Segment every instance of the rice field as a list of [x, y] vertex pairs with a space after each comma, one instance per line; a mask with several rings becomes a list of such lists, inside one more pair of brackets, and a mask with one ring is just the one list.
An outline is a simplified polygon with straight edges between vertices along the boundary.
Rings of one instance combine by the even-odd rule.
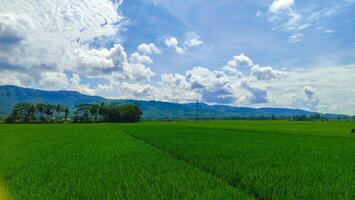
[[277, 121], [204, 121], [199, 123], [189, 122], [147, 122], [135, 124], [69, 124], [27, 125], [0, 125], [0, 199], [210, 199], [355, 199], [355, 136], [350, 133], [350, 129], [355, 127], [354, 122], [299, 122]]

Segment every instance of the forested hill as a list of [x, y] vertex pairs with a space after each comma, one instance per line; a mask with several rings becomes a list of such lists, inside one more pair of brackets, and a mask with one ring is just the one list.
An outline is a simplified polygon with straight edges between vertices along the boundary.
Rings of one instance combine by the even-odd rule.
[[[127, 100], [113, 100], [107, 99], [97, 96], [90, 96], [82, 94], [78, 92], [68, 91], [45, 91], [41, 90], [24, 88], [15, 86], [6, 85], [4, 86], [0, 86], [0, 116], [8, 116], [13, 106], [17, 103], [22, 102], [60, 104], [67, 107], [72, 108], [79, 104], [86, 103], [113, 103], [117, 104], [130, 103], [135, 104], [140, 106], [144, 114], [144, 119], [190, 119], [196, 116], [196, 103], [185, 104], [171, 103], [167, 102], [155, 101]], [[295, 109], [279, 108], [260, 108], [236, 107], [217, 105], [209, 105], [202, 103], [198, 104], [199, 116], [201, 118], [218, 119], [225, 119], [229, 118], [267, 116], [276, 115], [274, 116], [307, 115], [313, 115], [317, 113]], [[326, 115], [335, 117], [339, 115]]]

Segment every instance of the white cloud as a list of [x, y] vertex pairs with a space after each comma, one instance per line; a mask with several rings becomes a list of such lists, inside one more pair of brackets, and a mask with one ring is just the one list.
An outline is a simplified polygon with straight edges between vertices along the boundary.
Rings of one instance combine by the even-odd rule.
[[225, 75], [221, 72], [215, 71], [211, 71], [207, 68], [198, 66], [199, 67], [194, 67], [186, 72], [186, 80], [190, 83], [191, 89], [198, 90], [202, 89], [202, 90], [206, 89], [208, 90], [212, 89], [217, 88], [224, 85], [228, 83], [229, 80], [225, 78]]
[[42, 72], [40, 76], [41, 76], [41, 80], [40, 78], [38, 85], [42, 87], [48, 89], [54, 90], [58, 90], [63, 88], [67, 88], [69, 84], [68, 81], [66, 74], [59, 72]]
[[125, 82], [119, 83], [121, 82], [114, 81], [113, 82], [106, 84], [99, 84], [96, 89], [97, 93], [101, 95], [105, 96], [109, 98], [130, 99], [132, 98], [137, 99], [155, 99], [155, 92], [156, 88], [148, 84], [131, 83]]
[[205, 43], [201, 40], [201, 36], [198, 33], [194, 32], [189, 32], [185, 34], [185, 38], [184, 45], [178, 45], [180, 44], [177, 38], [173, 37], [171, 37], [165, 38], [164, 42], [167, 47], [174, 49], [176, 53], [180, 54], [184, 54], [188, 50], [191, 48], [195, 47], [200, 46]]
[[184, 54], [186, 51], [186, 49], [181, 47], [175, 47], [175, 49], [176, 53], [180, 54]]
[[227, 65], [224, 66], [223, 69], [226, 73], [236, 74], [240, 71], [237, 69], [240, 69], [242, 67], [249, 67], [253, 66], [253, 62], [249, 57], [244, 54], [241, 54], [234, 56], [232, 60], [228, 61]]
[[120, 44], [116, 44], [110, 49], [91, 49], [86, 51], [79, 49], [75, 51], [76, 65], [77, 66], [74, 70], [75, 72], [92, 78], [99, 77], [109, 79], [118, 79], [126, 81], [138, 81], [149, 80], [154, 74], [149, 67], [148, 67], [143, 64], [150, 64], [154, 62], [150, 57], [145, 55], [141, 55], [137, 52], [131, 54], [129, 62], [127, 58], [127, 54], [124, 49]]
[[185, 76], [187, 81], [190, 85], [190, 88], [194, 90], [200, 94], [202, 101], [213, 103], [226, 104], [236, 104], [241, 99], [240, 95], [237, 91], [241, 89], [239, 84], [240, 80], [236, 80], [236, 78], [232, 76], [228, 76], [220, 71], [212, 71], [206, 68], [202, 67], [195, 67], [191, 70], [187, 71]]
[[117, 78], [127, 81], [137, 82], [144, 81], [148, 80], [149, 81], [151, 77], [155, 75], [155, 73], [148, 67], [140, 63], [136, 63], [134, 64], [130, 63], [126, 63], [124, 66], [124, 71], [121, 73], [117, 74]]
[[232, 61], [231, 62], [236, 66], [249, 66], [249, 67], [253, 65], [253, 61], [248, 57], [244, 54], [240, 54], [235, 56], [234, 56]]
[[107, 37], [115, 37], [122, 17], [117, 12], [118, 2], [116, 4], [109, 0], [104, 0], [99, 4], [94, 0], [86, 0], [75, 2], [70, 0], [56, 1], [52, 0], [41, 2], [26, 0], [17, 0], [13, 1], [5, 1], [1, 3], [0, 10], [0, 26], [5, 27], [5, 31], [0, 33], [2, 38], [8, 34], [13, 35], [16, 39], [13, 40], [11, 48], [4, 49], [0, 49], [0, 60], [13, 65], [25, 66], [29, 68], [43, 68], [44, 65], [48, 68], [57, 68], [60, 70], [69, 69], [73, 67], [69, 59], [76, 48], [87, 49], [87, 44], [91, 42], [94, 38]]
[[269, 11], [272, 12], [278, 12], [282, 10], [292, 8], [290, 7], [294, 5], [294, 0], [277, 0], [273, 1], [273, 2], [269, 8]]
[[[121, 1], [104, 0], [99, 4], [94, 0], [87, 0], [76, 2], [70, 0], [58, 1], [51, 0], [44, 2], [38, 2], [27, 0], [18, 0], [10, 2], [6, 1], [0, 5], [0, 59], [5, 65], [6, 70], [14, 73], [27, 73], [31, 78], [31, 85], [43, 87], [59, 88], [60, 84], [54, 85], [58, 78], [52, 74], [62, 75], [66, 72], [78, 74], [72, 77], [73, 84], [81, 91], [92, 94], [88, 87], [79, 86], [77, 77], [84, 76], [94, 78], [117, 79], [127, 81], [140, 81], [147, 80], [155, 74], [144, 64], [153, 62], [151, 58], [134, 52], [129, 63], [125, 49], [119, 44], [118, 32], [121, 26], [122, 18], [117, 11]], [[111, 41], [116, 44], [110, 49], [100, 47], [92, 48], [89, 44], [98, 39]], [[140, 45], [138, 49], [145, 54], [161, 53], [154, 43]], [[20, 83], [13, 77], [9, 82]], [[63, 84], [61, 88], [65, 89], [67, 85]]]
[[200, 98], [200, 95], [193, 90], [191, 90], [190, 85], [187, 81], [185, 77], [185, 76], [178, 74], [163, 74], [162, 73], [160, 82], [158, 84], [159, 92], [160, 96], [158, 98], [161, 100], [165, 100], [177, 102], [189, 102], [194, 101], [199, 98]]
[[122, 94], [126, 94], [125, 95], [129, 94], [130, 95], [126, 97], [132, 97], [132, 96], [136, 98], [151, 98], [152, 95], [154, 95], [154, 88], [151, 86], [146, 84], [142, 85], [144, 84], [130, 83], [132, 84], [125, 82], [119, 86], [121, 86], [121, 88]]
[[201, 37], [198, 33], [194, 32], [191, 32], [186, 34], [185, 45], [188, 47], [196, 47], [202, 45], [204, 43], [201, 39]]
[[[272, 106], [298, 108], [322, 112], [328, 112], [348, 114], [355, 114], [355, 104], [353, 100], [355, 97], [355, 88], [351, 87], [353, 84], [355, 69], [354, 64], [349, 66], [335, 66], [331, 67], [327, 66], [305, 69], [295, 69], [287, 72], [287, 75], [281, 79], [273, 79], [264, 83], [264, 85], [268, 90], [271, 97], [277, 97], [274, 103], [267, 106]], [[316, 105], [315, 102], [319, 102]]]
[[118, 73], [120, 73], [124, 70], [124, 66], [127, 62], [127, 54], [122, 46], [117, 44], [110, 49], [89, 49], [91, 50], [76, 49], [73, 55], [76, 59], [75, 64], [76, 67], [72, 69], [74, 71], [80, 74], [92, 77], [101, 77], [99, 76], [107, 77], [111, 77]]
[[[166, 95], [164, 99], [174, 99], [174, 97], [180, 97], [177, 99], [182, 99], [187, 100], [183, 97], [189, 97], [188, 99], [198, 98], [205, 102], [212, 103], [235, 105], [262, 105], [266, 106], [275, 101], [270, 95], [266, 86], [265, 88], [266, 81], [275, 81], [277, 80], [281, 82], [286, 78], [287, 73], [270, 67], [262, 67], [258, 65], [254, 65], [254, 61], [244, 54], [238, 54], [229, 61], [227, 66], [234, 66], [238, 73], [224, 73], [226, 66], [223, 67], [223, 71], [213, 71], [205, 67], [194, 67], [186, 72], [185, 75], [173, 74], [166, 74], [160, 78], [162, 79], [159, 85], [159, 89], [170, 95]], [[244, 68], [249, 71], [249, 75], [245, 76], [240, 73], [237, 68]], [[178, 91], [179, 95], [178, 94], [170, 91]]]
[[153, 62], [153, 61], [150, 57], [145, 55], [141, 55], [137, 52], [133, 53], [132, 53], [130, 58], [130, 62], [137, 64], [137, 63], [146, 64], [144, 63], [148, 64], [152, 64]]
[[267, 90], [263, 88], [259, 87], [253, 86], [247, 81], [243, 81], [241, 85], [241, 87], [248, 91], [248, 94], [243, 98], [247, 100], [248, 101], [243, 103], [254, 104], [264, 104], [269, 102], [269, 96]]
[[161, 52], [161, 50], [157, 47], [156, 47], [154, 43], [148, 43], [150, 44], [143, 43], [138, 46], [138, 51], [140, 51], [142, 53], [147, 55], [148, 54], [160, 54]]
[[[275, 0], [269, 8], [268, 17], [268, 21], [272, 23], [273, 27], [273, 30], [284, 31], [289, 32], [291, 35], [289, 42], [292, 43], [301, 41], [305, 33], [305, 30], [323, 23], [325, 20], [335, 16], [341, 13], [348, 7], [355, 3], [355, 0], [340, 0], [332, 3], [316, 4], [311, 1], [304, 4], [300, 4], [296, 7], [293, 0]], [[327, 31], [326, 33], [331, 33], [331, 31]]]
[[171, 38], [166, 38], [165, 41], [164, 41], [167, 47], [175, 49], [175, 52], [179, 54], [184, 54], [186, 51], [186, 49], [179, 46], [178, 47], [179, 43], [177, 39], [178, 38], [173, 37], [169, 37]]
[[66, 89], [80, 92], [81, 93], [89, 95], [95, 95], [96, 93], [97, 92], [93, 89], [87, 84], [81, 84], [81, 79], [79, 75], [77, 74], [73, 74], [71, 78], [69, 80], [69, 85]]
[[273, 68], [268, 66], [266, 67], [262, 67], [258, 65], [254, 65], [251, 70], [251, 76], [254, 76], [256, 79], [261, 80], [268, 80], [272, 79], [279, 78], [286, 75], [286, 73], [278, 70], [273, 69]]
[[178, 40], [174, 37], [169, 37], [171, 38], [166, 38], [165, 41], [166, 46], [171, 48], [175, 48], [178, 44]]
[[16, 85], [26, 87], [32, 86], [32, 82], [34, 81], [34, 78], [28, 74], [26, 73], [15, 71], [5, 70], [1, 70], [1, 65], [0, 68], [0, 85], [5, 85], [9, 84], [12, 85]]

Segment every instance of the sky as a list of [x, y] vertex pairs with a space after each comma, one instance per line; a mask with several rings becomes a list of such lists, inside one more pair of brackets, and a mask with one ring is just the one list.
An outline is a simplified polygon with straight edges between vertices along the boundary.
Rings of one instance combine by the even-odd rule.
[[256, 107], [280, 107], [295, 108], [326, 113], [338, 113], [355, 115], [355, 0], [193, 0], [83, 0], [79, 1], [69, 0], [58, 1], [54, 0], [37, 1], [31, 0], [0, 0], [0, 83], [47, 90], [71, 90], [90, 95], [96, 95], [116, 99], [126, 99], [157, 100], [184, 103], [199, 100], [209, 104]]

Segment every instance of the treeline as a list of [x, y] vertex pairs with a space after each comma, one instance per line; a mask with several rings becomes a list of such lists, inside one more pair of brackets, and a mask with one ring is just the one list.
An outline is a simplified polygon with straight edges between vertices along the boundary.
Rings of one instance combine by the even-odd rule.
[[118, 105], [108, 104], [103, 103], [99, 105], [97, 104], [82, 104], [77, 106], [74, 115], [74, 122], [96, 122], [119, 123], [126, 123], [139, 122], [143, 114], [141, 110], [138, 106], [129, 104], [122, 105]]
[[192, 117], [188, 118], [162, 118], [158, 120], [166, 121], [170, 121], [189, 120], [220, 120], [278, 120], [299, 121], [355, 121], [355, 116], [331, 116], [319, 114], [315, 114], [313, 115], [264, 115], [246, 116], [242, 116], [220, 117], [207, 117], [201, 116], [197, 119]]
[[35, 104], [29, 103], [18, 103], [13, 107], [11, 115], [6, 118], [5, 121], [7, 123], [49, 123], [62, 122], [85, 123], [95, 122], [116, 123], [122, 123], [139, 122], [143, 114], [141, 110], [138, 106], [126, 104], [127, 105], [99, 104], [81, 104], [75, 107], [75, 109], [72, 113], [68, 108], [61, 105], [60, 104], [56, 105], [40, 103]]
[[316, 113], [318, 114], [308, 115], [259, 115], [255, 116], [237, 117], [232, 117], [229, 119], [240, 120], [282, 120], [301, 121], [326, 121], [337, 120], [341, 121], [342, 120], [347, 120], [351, 118], [340, 118], [332, 119], [332, 118]]
[[24, 123], [47, 122], [51, 122], [63, 120], [67, 120], [69, 116], [70, 112], [68, 108], [64, 107], [60, 104], [56, 105], [40, 103], [35, 104], [29, 103], [18, 103], [13, 107], [11, 115], [7, 118], [6, 118], [5, 122], [10, 123]]

